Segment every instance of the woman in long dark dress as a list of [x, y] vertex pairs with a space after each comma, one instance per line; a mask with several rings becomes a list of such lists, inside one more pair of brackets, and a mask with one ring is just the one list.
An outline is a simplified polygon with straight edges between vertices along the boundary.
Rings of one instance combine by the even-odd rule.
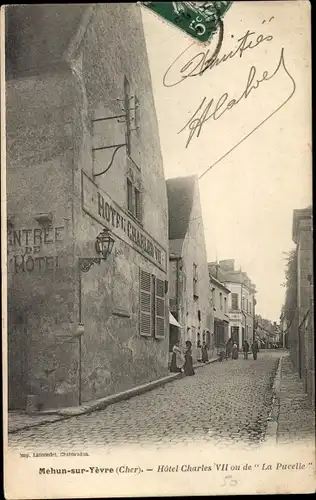
[[208, 361], [208, 353], [207, 346], [205, 342], [203, 342], [202, 349], [202, 362], [205, 363]]
[[185, 362], [183, 367], [184, 371], [184, 374], [188, 376], [191, 376], [195, 374], [193, 366], [192, 351], [192, 345], [191, 341], [187, 340], [185, 344], [186, 344], [186, 349], [184, 357], [185, 357]]

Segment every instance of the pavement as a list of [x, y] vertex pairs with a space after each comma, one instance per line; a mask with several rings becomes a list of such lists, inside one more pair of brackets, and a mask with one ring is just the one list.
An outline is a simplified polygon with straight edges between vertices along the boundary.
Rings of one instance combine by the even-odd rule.
[[[244, 449], [257, 448], [273, 438], [275, 443], [286, 444], [301, 442], [314, 443], [315, 413], [308, 403], [303, 384], [294, 370], [287, 352], [283, 351], [261, 351], [256, 362], [251, 355], [247, 361], [242, 358], [204, 365], [193, 377], [182, 377], [138, 395], [109, 405], [102, 409], [71, 417], [64, 417], [14, 432], [9, 434], [9, 446], [13, 448], [34, 449], [45, 448], [81, 450], [91, 446], [109, 450], [117, 445], [136, 444], [141, 447], [154, 443], [158, 449], [166, 443], [170, 446], [195, 442], [200, 439], [211, 443], [220, 448], [237, 446]], [[58, 418], [55, 414], [44, 418]]]
[[[172, 373], [167, 376], [116, 394], [90, 401], [81, 405], [57, 409], [52, 409], [35, 412], [29, 415], [26, 411], [18, 410], [9, 411], [8, 424], [8, 432], [13, 433], [61, 420], [103, 409], [110, 405], [130, 398], [148, 391], [182, 377], [180, 373]], [[202, 368], [211, 363], [218, 361], [218, 357], [212, 357], [205, 363], [197, 362], [194, 366], [195, 369]]]
[[290, 444], [308, 444], [315, 443], [315, 410], [308, 401], [303, 381], [299, 377], [292, 364], [288, 354], [280, 359], [279, 374], [279, 382], [276, 388], [276, 399], [275, 403], [277, 414], [277, 431], [276, 442], [281, 445]]
[[280, 352], [261, 352], [255, 362], [250, 355], [248, 361], [241, 358], [220, 363], [210, 363], [197, 371], [194, 377], [183, 377], [131, 398], [108, 405], [104, 409], [22, 430], [9, 434], [9, 445], [13, 448], [34, 449], [45, 448], [81, 450], [91, 446], [109, 449], [120, 444], [135, 444], [142, 446], [154, 443], [158, 448], [166, 443], [170, 446], [203, 439], [220, 447], [238, 446], [246, 448], [259, 446], [264, 440], [273, 400], [273, 384], [279, 361]]

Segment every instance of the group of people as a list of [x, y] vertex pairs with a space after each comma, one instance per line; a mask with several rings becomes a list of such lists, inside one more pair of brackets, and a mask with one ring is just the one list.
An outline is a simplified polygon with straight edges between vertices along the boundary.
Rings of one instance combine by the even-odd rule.
[[[227, 342], [226, 345], [226, 359], [232, 358], [233, 359], [238, 359], [239, 355], [239, 351], [237, 343], [230, 338]], [[251, 346], [251, 350], [253, 355], [253, 359], [257, 361], [257, 357], [259, 350], [259, 345], [257, 340], [254, 340], [254, 341]], [[247, 340], [245, 339], [243, 343], [242, 348], [244, 356], [244, 359], [248, 359], [248, 354], [250, 350], [250, 346]]]
[[[183, 353], [181, 349], [179, 340], [177, 341], [173, 347], [170, 367], [170, 371], [176, 373], [181, 371], [184, 375], [191, 376], [195, 374], [193, 365], [192, 348], [192, 343], [188, 339], [185, 343], [185, 348]], [[239, 349], [237, 343], [230, 338], [226, 344], [226, 360], [230, 358], [236, 360], [239, 356]], [[208, 352], [206, 343], [203, 342], [202, 346], [198, 346], [201, 350], [201, 361], [205, 363], [208, 361]], [[254, 340], [251, 346], [251, 350], [253, 355], [253, 359], [256, 361], [259, 350], [259, 345], [257, 340]], [[242, 348], [243, 349], [244, 359], [248, 359], [248, 354], [250, 350], [250, 346], [247, 340], [245, 338]]]
[[181, 372], [187, 376], [191, 376], [195, 374], [193, 366], [192, 345], [191, 341], [187, 340], [185, 343], [185, 349], [183, 353], [181, 349], [179, 340], [177, 341], [173, 347], [172, 354], [170, 369], [171, 372]]

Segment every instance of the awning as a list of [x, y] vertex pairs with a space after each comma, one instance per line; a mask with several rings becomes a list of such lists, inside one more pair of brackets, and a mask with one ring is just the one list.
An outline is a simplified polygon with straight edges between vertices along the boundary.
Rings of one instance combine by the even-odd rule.
[[169, 324], [173, 325], [177, 327], [181, 328], [181, 326], [175, 318], [171, 313], [169, 310]]

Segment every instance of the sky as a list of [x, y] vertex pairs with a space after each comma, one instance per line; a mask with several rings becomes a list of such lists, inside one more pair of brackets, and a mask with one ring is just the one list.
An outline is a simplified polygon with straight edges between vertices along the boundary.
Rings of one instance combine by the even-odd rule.
[[[200, 177], [199, 185], [208, 261], [235, 258], [235, 266], [247, 272], [257, 289], [257, 313], [273, 321], [278, 321], [284, 298], [284, 253], [293, 248], [292, 233], [293, 210], [310, 205], [312, 200], [310, 67], [309, 50], [309, 2], [235, 2], [224, 17], [224, 37], [218, 58], [233, 51], [236, 55], [200, 75], [183, 78], [190, 71], [181, 69], [195, 56], [191, 64], [192, 71], [202, 59], [201, 52], [211, 57], [218, 39], [216, 34], [209, 45], [203, 46], [176, 27], [169, 24], [144, 7], [142, 11], [166, 178], [196, 174]], [[223, 107], [203, 125], [197, 138], [197, 130], [187, 145], [190, 131], [187, 125], [196, 111], [195, 118], [200, 118], [208, 105], [208, 116], [212, 115], [223, 93], [228, 93], [226, 104], [233, 99], [240, 101], [220, 116]], [[249, 29], [244, 46], [251, 44], [245, 51], [236, 51]], [[245, 93], [250, 76], [253, 89]]]

